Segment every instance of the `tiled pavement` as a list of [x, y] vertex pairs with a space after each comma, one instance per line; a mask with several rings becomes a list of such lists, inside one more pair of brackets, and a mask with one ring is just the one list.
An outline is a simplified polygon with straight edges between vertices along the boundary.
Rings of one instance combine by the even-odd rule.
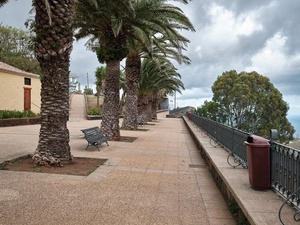
[[70, 98], [71, 98], [69, 113], [70, 114], [69, 121], [73, 122], [74, 121], [80, 121], [86, 119], [86, 114], [85, 95], [81, 94], [72, 94]]
[[[121, 135], [138, 137], [133, 143], [111, 141], [109, 146], [101, 145], [99, 153], [94, 146], [85, 151], [86, 142], [80, 129], [100, 125], [100, 121], [76, 120], [68, 122], [68, 127], [70, 131], [70, 143], [72, 154], [79, 157], [92, 157], [107, 158], [108, 162], [87, 177], [49, 174], [5, 171], [0, 170], [0, 225], [14, 224], [100, 224], [123, 225], [127, 224], [150, 225], [159, 224], [182, 225], [186, 224], [195, 225], [235, 225], [235, 221], [229, 212], [221, 194], [215, 184], [189, 133], [182, 119], [166, 118], [166, 113], [159, 113], [158, 121], [142, 127], [148, 131], [127, 131], [121, 130]], [[0, 128], [0, 161], [2, 161], [33, 152], [37, 146], [39, 125]]]

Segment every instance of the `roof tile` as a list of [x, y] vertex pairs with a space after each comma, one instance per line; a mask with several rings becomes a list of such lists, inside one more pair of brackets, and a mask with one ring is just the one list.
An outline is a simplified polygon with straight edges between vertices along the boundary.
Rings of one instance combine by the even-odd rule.
[[24, 71], [12, 66], [2, 62], [0, 62], [0, 71], [1, 71], [17, 74], [27, 76], [35, 77], [39, 77], [39, 75], [32, 73], [31, 73]]

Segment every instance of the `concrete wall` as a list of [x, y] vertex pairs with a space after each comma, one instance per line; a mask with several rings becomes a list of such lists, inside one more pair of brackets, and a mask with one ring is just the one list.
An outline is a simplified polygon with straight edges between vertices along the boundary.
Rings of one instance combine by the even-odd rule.
[[[24, 88], [31, 88], [31, 110], [36, 113], [40, 113], [41, 100], [40, 95], [41, 84], [40, 79], [38, 75], [29, 75], [31, 74], [26, 75], [15, 73], [11, 73], [4, 71], [0, 71], [0, 110], [15, 110], [24, 111]], [[31, 85], [25, 85], [24, 80], [25, 77], [31, 79]]]

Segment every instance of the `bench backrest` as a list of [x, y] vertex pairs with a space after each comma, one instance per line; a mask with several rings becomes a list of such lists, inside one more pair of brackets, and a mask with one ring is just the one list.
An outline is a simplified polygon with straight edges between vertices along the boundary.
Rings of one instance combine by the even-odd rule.
[[89, 128], [81, 130], [84, 134], [86, 139], [90, 142], [95, 142], [100, 138], [105, 136], [101, 133], [101, 131], [99, 127], [91, 127], [93, 128]]
[[137, 117], [137, 123], [140, 124], [144, 124], [144, 121], [139, 117]]

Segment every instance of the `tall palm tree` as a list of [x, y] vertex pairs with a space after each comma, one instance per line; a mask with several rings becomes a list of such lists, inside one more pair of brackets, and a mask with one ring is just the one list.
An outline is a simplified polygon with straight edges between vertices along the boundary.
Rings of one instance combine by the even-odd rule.
[[90, 43], [98, 45], [96, 51], [99, 62], [106, 63], [106, 83], [104, 96], [103, 111], [101, 127], [103, 133], [111, 136], [115, 140], [120, 140], [119, 117], [119, 87], [120, 65], [120, 61], [127, 56], [128, 52], [126, 45], [126, 40], [127, 36], [130, 31], [130, 25], [135, 16], [135, 14], [131, 0], [75, 0], [75, 27], [79, 29], [76, 31], [75, 38], [80, 39], [86, 37], [90, 37]]
[[8, 3], [8, 0], [0, 0], [0, 8], [7, 3]]
[[119, 114], [122, 115], [123, 115], [124, 111], [123, 111], [125, 103], [125, 97], [127, 88], [126, 83], [126, 75], [124, 71], [122, 70], [121, 69], [120, 76], [120, 85], [119, 89], [122, 90], [122, 95], [120, 99], [120, 104], [119, 111], [120, 109]]
[[[147, 57], [149, 60], [153, 60], [153, 63], [157, 66], [158, 70], [160, 66], [159, 58], [163, 57], [167, 57], [175, 60], [179, 63], [184, 62], [182, 63], [190, 64], [190, 59], [184, 55], [178, 50], [172, 46], [174, 44], [166, 43], [159, 43], [159, 48], [156, 46], [158, 43], [154, 44], [150, 53], [145, 50], [143, 51], [144, 47], [138, 44], [134, 47], [140, 47], [140, 52], [134, 48], [130, 48], [130, 52], [126, 60], [126, 89], [126, 103], [125, 108], [126, 108], [122, 126], [122, 128], [127, 129], [133, 130], [137, 129], [138, 124], [136, 119], [138, 115], [137, 107], [138, 97], [138, 83], [140, 79], [141, 62], [141, 58]], [[157, 115], [156, 114], [156, 108], [152, 106], [153, 110], [153, 114]], [[158, 91], [157, 94], [162, 92]]]
[[146, 120], [150, 120], [152, 116], [152, 111], [151, 107], [153, 102], [158, 94], [163, 91], [165, 95], [166, 94], [171, 93], [175, 91], [181, 93], [181, 89], [184, 89], [184, 86], [180, 79], [181, 78], [180, 74], [176, 70], [176, 69], [173, 65], [168, 59], [162, 57], [157, 60], [161, 63], [159, 69], [156, 62], [155, 64], [151, 59], [145, 58], [142, 63], [141, 74], [141, 78], [139, 83], [138, 96], [138, 113], [142, 118]]
[[122, 126], [125, 129], [137, 129], [137, 99], [138, 87], [141, 65], [141, 57], [150, 57], [154, 60], [162, 55], [167, 56], [176, 60], [179, 62], [189, 63], [190, 61], [187, 57], [181, 54], [189, 40], [179, 34], [178, 30], [189, 30], [194, 31], [193, 26], [189, 20], [179, 8], [167, 3], [167, 1], [137, 1], [133, 4], [135, 11], [137, 20], [148, 28], [150, 33], [146, 36], [144, 32], [141, 32], [133, 27], [134, 31], [134, 36], [130, 36], [127, 40], [129, 51], [129, 55], [127, 56], [125, 69], [126, 73], [126, 81], [127, 87], [125, 113]]
[[103, 94], [104, 92], [104, 87], [106, 75], [106, 68], [102, 66], [100, 67], [98, 67], [95, 72], [96, 82], [95, 82], [97, 93], [97, 107], [99, 110], [100, 113], [100, 105], [99, 100], [101, 91]]
[[[119, 119], [119, 115], [116, 107], [119, 105], [119, 92], [118, 94], [120, 67], [120, 61], [128, 55], [127, 39], [141, 41], [140, 37], [142, 36], [149, 40], [152, 35], [160, 33], [169, 37], [178, 33], [174, 27], [189, 26], [190, 22], [187, 20], [181, 25], [177, 25], [174, 18], [178, 18], [180, 13], [175, 10], [170, 10], [173, 6], [166, 4], [166, 0], [102, 0], [75, 0], [76, 15], [75, 26], [78, 29], [75, 36], [78, 39], [85, 37], [90, 37], [89, 43], [98, 44], [97, 52], [98, 60], [102, 63], [106, 62], [107, 66], [107, 71], [106, 86], [104, 98], [103, 114], [101, 127], [104, 133], [111, 136], [116, 140], [120, 140]], [[143, 19], [147, 17], [147, 10], [158, 10], [152, 5], [164, 3], [164, 7], [161, 11], [169, 10], [169, 15], [174, 15], [172, 19], [167, 17], [168, 13], [165, 13], [166, 17], [160, 20], [154, 17], [152, 12], [151, 20], [157, 24]], [[140, 4], [144, 11], [140, 11], [134, 9], [135, 4]], [[164, 29], [162, 25], [167, 26]], [[139, 35], [135, 35], [138, 31]], [[138, 17], [137, 12], [140, 12]]]
[[69, 89], [68, 91], [69, 77], [70, 55], [72, 50], [73, 40], [73, 29], [74, 13], [73, 0], [66, 0], [61, 3], [60, 1], [34, 0], [33, 5], [36, 11], [34, 28], [36, 33], [35, 53], [40, 65], [42, 73], [42, 77], [41, 82], [42, 86], [41, 91], [41, 125], [38, 145], [33, 157], [38, 164], [53, 164], [60, 165], [62, 161], [67, 161], [72, 159], [69, 143], [69, 132], [67, 126], [67, 122], [69, 114]]

